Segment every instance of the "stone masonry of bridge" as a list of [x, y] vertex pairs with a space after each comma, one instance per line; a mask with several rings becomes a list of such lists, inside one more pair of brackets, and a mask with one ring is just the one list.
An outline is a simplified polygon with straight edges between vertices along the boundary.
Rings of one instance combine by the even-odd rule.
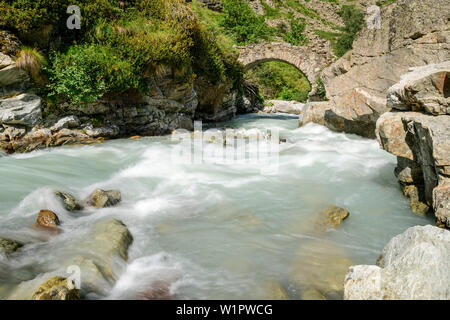
[[260, 63], [271, 61], [280, 61], [288, 63], [294, 66], [307, 77], [312, 86], [311, 94], [315, 94], [316, 80], [318, 75], [323, 68], [327, 66], [330, 62], [327, 56], [316, 52], [308, 47], [304, 47], [294, 46], [287, 43], [279, 42], [263, 42], [265, 43], [254, 44], [243, 46], [236, 46], [240, 53], [239, 60], [247, 70]]

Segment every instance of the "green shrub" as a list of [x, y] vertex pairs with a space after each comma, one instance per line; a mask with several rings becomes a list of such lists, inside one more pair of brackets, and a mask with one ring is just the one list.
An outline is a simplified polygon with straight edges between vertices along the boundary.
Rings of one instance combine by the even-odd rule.
[[[93, 0], [89, 1], [77, 0], [2, 0], [0, 3], [0, 28], [4, 28], [16, 31], [20, 34], [29, 32], [33, 30], [37, 30], [47, 25], [51, 25], [56, 29], [57, 33], [69, 42], [73, 39], [89, 31], [96, 23], [97, 19], [104, 19], [113, 20], [118, 18], [124, 14], [124, 10], [119, 8], [119, 1], [115, 0]], [[68, 30], [66, 26], [66, 22], [69, 16], [66, 11], [70, 5], [76, 5], [80, 7], [82, 11], [81, 30]], [[123, 1], [127, 3], [130, 1]]]
[[256, 14], [245, 1], [239, 0], [224, 0], [222, 4], [223, 6], [223, 14], [220, 20], [220, 25], [224, 28], [227, 33], [233, 37], [237, 44], [243, 45], [260, 41], [261, 40], [269, 40], [274, 33], [274, 29], [270, 28], [265, 22], [264, 17]]
[[339, 36], [333, 46], [335, 52], [337, 56], [341, 57], [347, 52], [352, 49], [353, 43], [357, 34], [363, 27], [365, 22], [364, 13], [361, 9], [356, 8], [351, 5], [343, 5], [341, 9], [338, 14], [343, 18], [345, 26], [343, 29], [343, 33]]
[[122, 92], [133, 88], [138, 89], [142, 88], [141, 78], [136, 75], [135, 67], [127, 61], [120, 58], [113, 48], [94, 45], [81, 45], [71, 47], [67, 53], [58, 53], [53, 56], [51, 60], [51, 66], [46, 68], [50, 82], [48, 86], [48, 95], [57, 99], [65, 99], [74, 104], [85, 104], [94, 102], [108, 92]]
[[317, 77], [316, 84], [316, 96], [318, 96], [321, 100], [322, 101], [326, 101], [328, 100], [326, 96], [326, 89], [324, 84], [320, 75]]
[[247, 81], [257, 86], [265, 99], [270, 99], [293, 100], [304, 102], [307, 100], [308, 94], [311, 88], [308, 80], [298, 69], [293, 66], [286, 63], [273, 61], [260, 64], [247, 72], [245, 75]]
[[306, 25], [303, 19], [294, 19], [293, 17], [290, 21], [290, 25], [291, 31], [289, 32], [285, 32], [283, 35], [283, 40], [293, 45], [303, 45], [307, 43], [308, 41], [307, 37], [304, 34], [304, 32]]

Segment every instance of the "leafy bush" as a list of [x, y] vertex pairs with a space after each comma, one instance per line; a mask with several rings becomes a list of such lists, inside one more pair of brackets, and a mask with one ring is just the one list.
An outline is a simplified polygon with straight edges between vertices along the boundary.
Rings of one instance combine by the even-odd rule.
[[306, 25], [303, 19], [297, 19], [291, 18], [290, 23], [291, 32], [285, 32], [283, 35], [283, 40], [293, 45], [302, 45], [306, 44], [308, 40], [306, 36], [305, 37], [304, 32]]
[[281, 62], [267, 62], [261, 64], [250, 70], [244, 75], [247, 81], [257, 86], [265, 99], [270, 99], [293, 100], [304, 102], [307, 100], [308, 94], [311, 88], [308, 80], [298, 69], [291, 65]]
[[343, 32], [338, 38], [334, 45], [334, 49], [337, 56], [341, 57], [347, 52], [352, 49], [353, 43], [355, 38], [357, 34], [363, 27], [365, 22], [364, 13], [361, 9], [358, 9], [351, 5], [344, 5], [338, 13], [342, 17], [344, 21], [345, 27], [343, 28]]
[[326, 96], [326, 89], [324, 84], [320, 75], [317, 78], [316, 83], [317, 87], [316, 88], [316, 96], [318, 96], [321, 100], [322, 101], [326, 101], [328, 100]]
[[[89, 31], [96, 23], [100, 19], [114, 20], [122, 16], [125, 11], [119, 7], [117, 0], [94, 0], [90, 1], [76, 0], [2, 0], [0, 3], [0, 27], [16, 31], [21, 34], [40, 29], [48, 25], [52, 25], [58, 34], [65, 40], [69, 42], [73, 39]], [[82, 9], [81, 30], [68, 30], [66, 26], [66, 22], [69, 15], [66, 11], [70, 5], [77, 5]], [[124, 0], [125, 3], [132, 2]]]
[[226, 31], [229, 35], [233, 37], [237, 44], [243, 45], [260, 41], [261, 40], [269, 40], [274, 33], [274, 29], [271, 28], [265, 23], [264, 16], [257, 15], [250, 7], [247, 2], [240, 0], [224, 0], [222, 4], [223, 6], [223, 15], [220, 20], [220, 24]]
[[51, 68], [46, 68], [51, 83], [48, 86], [49, 92], [49, 96], [58, 99], [66, 99], [75, 104], [85, 104], [94, 102], [108, 92], [122, 92], [131, 88], [139, 89], [142, 84], [139, 77], [136, 77], [136, 71], [134, 66], [130, 62], [120, 58], [113, 48], [94, 45], [81, 45], [71, 47], [67, 53], [56, 53], [52, 58], [52, 63]]

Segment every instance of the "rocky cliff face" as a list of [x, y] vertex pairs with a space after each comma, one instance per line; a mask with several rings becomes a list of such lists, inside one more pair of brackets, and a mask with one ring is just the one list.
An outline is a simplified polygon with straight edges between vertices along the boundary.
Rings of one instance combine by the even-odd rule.
[[388, 90], [387, 107], [393, 111], [384, 114], [378, 119], [376, 133], [382, 148], [398, 157], [398, 165], [396, 169], [396, 174], [406, 195], [411, 199], [411, 207], [416, 213], [424, 214], [431, 206], [436, 216], [438, 225], [450, 227], [450, 61], [439, 64], [426, 66], [412, 69], [402, 77], [401, 81]]
[[[390, 110], [386, 100], [387, 90], [400, 80], [400, 76], [407, 72], [409, 68], [442, 62], [450, 60], [450, 7], [447, 0], [400, 0], [393, 4], [383, 7], [381, 14], [381, 29], [364, 28], [358, 36], [353, 45], [354, 49], [322, 72], [322, 77], [327, 93], [328, 105], [320, 121], [332, 130], [354, 133], [371, 138], [375, 138], [375, 124], [380, 115]], [[306, 123], [302, 120], [300, 125]], [[311, 118], [306, 115], [305, 119]]]

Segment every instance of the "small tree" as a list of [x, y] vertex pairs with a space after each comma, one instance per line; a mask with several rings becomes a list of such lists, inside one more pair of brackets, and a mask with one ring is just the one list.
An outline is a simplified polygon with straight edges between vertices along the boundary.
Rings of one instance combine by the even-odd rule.
[[338, 13], [343, 19], [345, 26], [343, 29], [344, 32], [341, 34], [337, 40], [335, 48], [335, 52], [339, 57], [344, 55], [347, 51], [351, 50], [354, 41], [357, 34], [363, 27], [365, 22], [364, 13], [362, 10], [358, 9], [351, 5], [343, 5], [341, 9]]
[[273, 32], [273, 30], [265, 22], [264, 17], [256, 14], [245, 1], [237, 0], [223, 0], [223, 15], [220, 21], [221, 26], [231, 35], [238, 44], [245, 45], [245, 44], [257, 42], [262, 39], [268, 41]]

